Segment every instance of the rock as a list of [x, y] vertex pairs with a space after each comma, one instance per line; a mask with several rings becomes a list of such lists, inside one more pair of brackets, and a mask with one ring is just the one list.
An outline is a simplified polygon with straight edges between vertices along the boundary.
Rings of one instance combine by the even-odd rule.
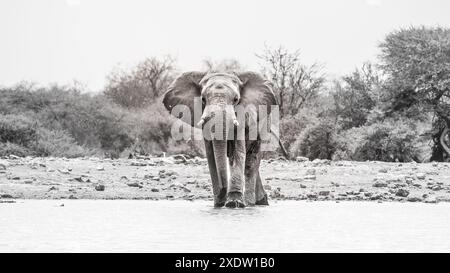
[[82, 177], [80, 176], [81, 177], [77, 177], [73, 178], [75, 181], [80, 182], [84, 182]]
[[436, 197], [432, 196], [427, 197], [424, 201], [426, 203], [438, 203], [438, 199], [437, 201]]
[[33, 180], [31, 179], [26, 179], [22, 182], [25, 184], [32, 184], [33, 182]]
[[130, 165], [133, 166], [146, 166], [148, 165], [147, 162], [143, 161], [139, 161], [135, 160], [137, 161], [132, 161]]
[[416, 175], [417, 179], [421, 180], [425, 180], [426, 176], [426, 174], [424, 173], [416, 173]]
[[6, 168], [10, 166], [9, 162], [5, 160], [0, 160], [0, 170], [6, 170]]
[[387, 173], [388, 171], [388, 169], [386, 168], [382, 168], [378, 170], [378, 172], [383, 173]]
[[300, 184], [300, 188], [307, 188], [307, 186], [303, 184]]
[[336, 187], [340, 187], [340, 184], [336, 182], [331, 182], [331, 185]]
[[316, 176], [314, 175], [307, 175], [303, 178], [306, 180], [316, 180]]
[[105, 169], [103, 165], [98, 165], [96, 168], [97, 171], [104, 171]]
[[380, 200], [384, 197], [380, 194], [377, 194], [372, 196], [371, 195], [370, 200]]
[[20, 157], [13, 154], [11, 154], [10, 156], [9, 154], [9, 159], [15, 160], [20, 159]]
[[151, 191], [154, 192], [159, 192], [160, 190], [156, 188], [152, 188]]
[[328, 196], [330, 193], [330, 191], [320, 191], [319, 194], [321, 196]]
[[134, 183], [128, 183], [127, 185], [130, 187], [136, 187], [140, 188], [144, 187], [140, 184], [136, 182], [132, 182]]
[[421, 202], [422, 200], [422, 198], [418, 196], [410, 196], [412, 197], [408, 197], [407, 200], [409, 202]]
[[70, 173], [69, 169], [58, 169], [59, 172], [63, 174], [70, 174]]
[[435, 185], [430, 188], [434, 191], [438, 191], [443, 189], [441, 185]]
[[14, 198], [12, 195], [8, 194], [1, 194], [0, 197], [3, 198]]
[[307, 193], [307, 197], [310, 199], [317, 199], [318, 195], [317, 197], [317, 194], [313, 193], [309, 193], [308, 195]]
[[19, 180], [22, 179], [18, 176], [12, 176], [11, 179], [14, 180]]
[[314, 166], [323, 165], [330, 165], [330, 160], [326, 159], [316, 159], [312, 161], [312, 163]]
[[264, 189], [270, 191], [272, 189], [270, 185], [269, 184], [265, 184], [267, 185], [264, 185]]
[[298, 156], [297, 158], [296, 156], [296, 161], [299, 162], [305, 162], [309, 161], [309, 158], [300, 156]]
[[387, 187], [388, 185], [386, 182], [382, 181], [377, 181], [371, 186], [380, 188], [383, 187]]
[[58, 188], [54, 186], [53, 186], [51, 187], [50, 187], [48, 191], [57, 190], [58, 190]]
[[95, 190], [98, 191], [104, 191], [105, 190], [105, 186], [103, 184], [99, 184], [95, 186]]
[[183, 163], [187, 162], [187, 159], [185, 155], [179, 154], [177, 155], [173, 155], [172, 158], [173, 158], [175, 163]]
[[396, 192], [396, 196], [405, 197], [407, 197], [409, 195], [409, 191], [404, 189], [400, 189]]

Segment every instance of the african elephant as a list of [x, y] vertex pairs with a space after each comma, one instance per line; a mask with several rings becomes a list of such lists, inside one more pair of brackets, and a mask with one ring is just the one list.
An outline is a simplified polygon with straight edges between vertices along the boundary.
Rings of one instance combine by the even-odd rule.
[[[268, 198], [264, 189], [259, 169], [262, 154], [261, 149], [261, 132], [257, 131], [251, 138], [251, 125], [262, 121], [261, 113], [256, 109], [266, 105], [266, 114], [270, 115], [271, 108], [277, 104], [274, 94], [267, 81], [257, 73], [251, 72], [236, 73], [232, 72], [223, 73], [213, 72], [185, 72], [175, 80], [164, 95], [163, 102], [167, 109], [178, 118], [183, 119], [182, 115], [177, 117], [172, 110], [176, 105], [184, 105], [193, 113], [199, 104], [201, 113], [198, 117], [192, 116], [183, 120], [191, 126], [203, 128], [203, 133], [206, 153], [213, 189], [215, 207], [244, 207], [248, 205], [268, 205]], [[210, 131], [206, 133], [205, 127], [214, 118], [218, 118], [214, 126], [210, 126]], [[243, 108], [247, 109], [243, 116], [236, 111]]]

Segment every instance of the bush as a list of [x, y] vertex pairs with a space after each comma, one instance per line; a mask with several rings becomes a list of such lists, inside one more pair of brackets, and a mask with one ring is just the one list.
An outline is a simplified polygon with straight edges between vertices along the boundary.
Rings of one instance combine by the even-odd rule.
[[64, 131], [59, 130], [53, 131], [43, 128], [38, 129], [38, 137], [36, 145], [33, 147], [37, 155], [42, 156], [67, 157], [70, 158], [83, 156], [87, 154], [87, 151], [82, 147], [77, 144], [73, 138]]
[[7, 142], [14, 143], [21, 146], [27, 146], [31, 142], [36, 141], [37, 134], [36, 133], [36, 122], [32, 120], [32, 119], [22, 115], [0, 115], [0, 142]]
[[331, 159], [332, 156], [335, 150], [336, 142], [335, 144], [336, 131], [335, 124], [330, 120], [326, 119], [311, 124], [306, 127], [300, 134], [297, 141], [294, 142], [293, 147], [297, 152], [296, 156], [298, 155], [307, 157], [310, 159]]
[[33, 151], [23, 146], [14, 143], [8, 142], [0, 142], [0, 156], [5, 156], [14, 155], [18, 156], [23, 157], [31, 155], [34, 155]]
[[425, 142], [420, 135], [427, 129], [420, 123], [417, 125], [402, 119], [393, 120], [389, 119], [382, 122], [358, 128], [353, 128], [343, 132], [337, 137], [337, 149], [333, 157], [336, 160], [356, 160], [361, 161], [370, 160], [394, 162], [409, 162], [414, 160], [421, 161]]

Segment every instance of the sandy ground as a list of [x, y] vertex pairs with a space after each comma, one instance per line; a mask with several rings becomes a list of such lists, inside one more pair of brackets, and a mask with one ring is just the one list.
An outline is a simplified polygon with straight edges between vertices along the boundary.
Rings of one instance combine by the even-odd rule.
[[[56, 158], [19, 158], [13, 156], [0, 159], [0, 203], [14, 202], [14, 199], [137, 199], [160, 200], [172, 199], [183, 200], [212, 200], [212, 190], [206, 160], [198, 158], [186, 160], [180, 157], [137, 159], [120, 159], [116, 160], [93, 158], [78, 158], [74, 159]], [[296, 161], [270, 160], [261, 162], [261, 173], [264, 180], [264, 187], [272, 200], [320, 200], [373, 201], [377, 202], [390, 201], [401, 201], [433, 203], [443, 201], [450, 201], [450, 163], [402, 163], [331, 161], [324, 160], [306, 161], [302, 157]]]

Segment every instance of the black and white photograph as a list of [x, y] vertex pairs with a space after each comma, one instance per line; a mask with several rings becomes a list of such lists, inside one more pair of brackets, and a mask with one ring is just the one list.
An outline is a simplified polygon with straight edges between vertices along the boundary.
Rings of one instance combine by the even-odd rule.
[[[283, 266], [276, 253], [448, 253], [450, 249], [450, 3], [445, 0], [253, 0], [1, 0], [0, 5], [0, 253], [179, 253], [161, 262], [171, 271], [204, 272], [226, 267], [261, 271]], [[223, 253], [223, 258], [208, 255]]]

